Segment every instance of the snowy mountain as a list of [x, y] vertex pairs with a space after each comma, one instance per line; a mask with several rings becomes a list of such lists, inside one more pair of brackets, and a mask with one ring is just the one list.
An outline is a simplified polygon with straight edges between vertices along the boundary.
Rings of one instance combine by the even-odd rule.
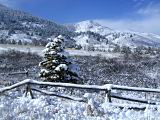
[[96, 21], [92, 20], [83, 21], [78, 23], [73, 24], [64, 26], [65, 25], [60, 25], [53, 22], [36, 17], [35, 17], [30, 14], [20, 11], [12, 9], [2, 5], [0, 5], [0, 44], [25, 44], [44, 45], [50, 40], [56, 36], [60, 34], [64, 35], [68, 38], [66, 42], [67, 47], [71, 47], [72, 48], [76, 46], [76, 44], [80, 45], [83, 49], [84, 46], [96, 46], [97, 48], [108, 49], [108, 47], [116, 45], [133, 47], [142, 46], [160, 47], [160, 37], [159, 35], [144, 33], [132, 32], [128, 32], [118, 31], [108, 27], [101, 24]]
[[96, 22], [92, 20], [86, 20], [88, 21], [83, 21], [76, 24], [74, 24], [75, 30], [75, 32], [85, 32], [89, 31], [101, 34], [102, 35], [106, 35], [114, 31], [114, 30], [108, 27], [103, 26]]
[[97, 34], [98, 35], [103, 36], [106, 40], [98, 41], [92, 37], [88, 37], [90, 36], [89, 34], [81, 35], [77, 37], [73, 38], [77, 41], [77, 44], [84, 45], [90, 45], [88, 44], [92, 43], [87, 41], [92, 41], [93, 46], [94, 45], [98, 45], [107, 43], [107, 40], [110, 45], [111, 44], [116, 44], [122, 46], [127, 46], [131, 47], [144, 46], [149, 47], [147, 46], [154, 47], [160, 47], [160, 36], [158, 35], [153, 34], [149, 33], [142, 33], [134, 32], [130, 31], [126, 32], [115, 30], [113, 30], [113, 29], [100, 24], [97, 22], [93, 20], [92, 21], [86, 20], [88, 21], [83, 21], [75, 24], [73, 25], [74, 27], [75, 32], [80, 33], [86, 33], [89, 31]]
[[56, 36], [60, 34], [68, 36], [72, 36], [74, 33], [68, 30], [65, 26], [57, 24], [53, 22], [36, 17], [35, 17], [30, 14], [17, 10], [12, 9], [7, 7], [0, 4], [0, 43], [12, 43], [14, 44], [19, 42], [21, 44], [29, 44], [33, 43], [37, 45], [41, 45], [46, 44], [48, 38]]
[[106, 38], [111, 42], [117, 44], [121, 46], [127, 46], [131, 47], [144, 46], [149, 47], [147, 46], [154, 47], [160, 47], [160, 38], [159, 40], [158, 35], [156, 35], [145, 33], [129, 32], [116, 32], [114, 33], [109, 34], [111, 35], [106, 35]]

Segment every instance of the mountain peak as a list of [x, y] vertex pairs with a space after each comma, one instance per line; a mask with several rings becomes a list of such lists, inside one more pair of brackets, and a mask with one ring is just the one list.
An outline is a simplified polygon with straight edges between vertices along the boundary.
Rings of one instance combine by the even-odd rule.
[[91, 25], [94, 26], [92, 25], [97, 26], [102, 26], [100, 24], [93, 20], [85, 20], [87, 21], [82, 21], [77, 24], [86, 24]]
[[89, 31], [97, 33], [100, 33], [101, 35], [105, 35], [114, 31], [114, 30], [108, 27], [106, 27], [93, 20], [87, 20], [85, 21], [84, 21], [77, 23], [74, 25], [76, 30], [76, 32], [85, 32]]

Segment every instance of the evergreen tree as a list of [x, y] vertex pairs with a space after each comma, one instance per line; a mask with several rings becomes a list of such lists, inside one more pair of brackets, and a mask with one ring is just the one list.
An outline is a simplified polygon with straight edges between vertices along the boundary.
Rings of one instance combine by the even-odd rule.
[[54, 39], [53, 42], [49, 42], [46, 46], [46, 49], [44, 51], [44, 59], [41, 63], [40, 61], [40, 66], [43, 68], [40, 73], [40, 77], [44, 79], [44, 81], [57, 82], [66, 82], [77, 83], [78, 78], [78, 67], [76, 65], [72, 64], [71, 60], [67, 58], [67, 57], [64, 51], [64, 38], [60, 35]]
[[16, 41], [13, 39], [11, 43], [12, 44], [16, 44]]
[[114, 53], [120, 52], [121, 50], [121, 49], [119, 45], [115, 45], [114, 49], [113, 50]]
[[22, 45], [22, 41], [20, 39], [18, 42], [18, 45]]

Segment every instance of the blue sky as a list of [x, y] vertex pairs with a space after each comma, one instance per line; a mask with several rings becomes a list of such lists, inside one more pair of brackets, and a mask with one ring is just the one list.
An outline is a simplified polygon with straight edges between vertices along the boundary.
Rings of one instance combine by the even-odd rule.
[[[142, 7], [149, 2], [143, 2], [143, 5], [136, 6], [140, 3], [132, 0], [31, 0], [33, 1], [30, 0], [30, 2], [26, 2], [20, 6], [19, 5], [19, 9], [21, 9], [25, 11], [27, 11], [35, 15], [40, 16], [44, 18], [50, 19], [60, 23], [69, 23], [76, 22], [88, 19], [120, 19], [124, 17], [137, 18], [130, 14], [131, 13], [133, 14], [134, 10], [135, 11], [140, 7]], [[149, 1], [151, 0], [147, 0], [145, 1]]]
[[130, 30], [143, 32], [151, 32], [160, 34], [160, 4], [160, 0], [0, 0], [0, 3], [4, 4], [13, 8], [22, 10], [30, 13], [36, 16], [37, 16], [54, 21], [58, 23], [64, 24], [65, 23], [73, 23], [85, 20], [96, 20], [100, 23], [112, 28], [121, 30]]

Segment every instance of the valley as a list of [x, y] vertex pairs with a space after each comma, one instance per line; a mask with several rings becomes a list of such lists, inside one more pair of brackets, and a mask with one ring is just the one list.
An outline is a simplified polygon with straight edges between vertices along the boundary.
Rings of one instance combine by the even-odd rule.
[[[37, 17], [29, 13], [14, 9], [17, 6], [11, 7], [2, 5], [0, 0], [0, 120], [160, 120], [159, 114], [160, 114], [160, 59], [160, 36], [157, 32], [151, 33], [141, 27], [145, 31], [143, 32], [134, 30], [133, 28], [134, 23], [138, 24], [137, 19], [128, 24], [132, 26], [127, 30], [115, 29], [115, 25], [121, 26], [121, 21], [119, 21], [114, 24], [109, 24], [113, 19], [105, 20], [91, 19], [81, 19], [77, 22], [65, 23], [61, 22], [68, 18], [75, 19], [71, 17], [74, 12], [79, 16], [80, 16], [75, 9], [71, 11], [71, 16], [67, 12], [67, 17], [63, 14], [63, 20], [58, 23], [54, 22], [54, 18], [60, 17], [61, 15], [50, 16], [51, 20], [44, 18]], [[150, 17], [154, 16], [147, 15], [150, 10], [151, 3], [146, 11], [134, 11], [134, 15], [142, 13]], [[64, 12], [59, 10], [46, 13], [42, 16], [47, 16], [52, 13], [56, 12], [59, 14]], [[66, 8], [66, 6], [64, 5], [57, 7], [56, 0], [52, 8]], [[127, 26], [128, 21], [124, 19], [123, 27]], [[145, 21], [144, 25], [148, 26], [151, 23]], [[96, 91], [93, 87], [103, 90], [101, 91]], [[142, 0], [141, 3], [134, 8], [138, 7], [145, 1]], [[89, 14], [90, 15], [98, 13], [97, 11]], [[152, 12], [158, 12], [155, 8]], [[82, 90], [79, 86], [86, 88]], [[135, 28], [142, 25], [135, 25]], [[90, 5], [86, 9], [91, 7], [91, 4], [87, 4]], [[127, 9], [127, 5], [123, 8]], [[29, 83], [33, 81], [33, 85]], [[14, 88], [11, 91], [11, 86]], [[135, 0], [131, 2], [138, 2]], [[58, 85], [59, 83], [63, 86]], [[108, 14], [103, 11], [103, 13]]]

